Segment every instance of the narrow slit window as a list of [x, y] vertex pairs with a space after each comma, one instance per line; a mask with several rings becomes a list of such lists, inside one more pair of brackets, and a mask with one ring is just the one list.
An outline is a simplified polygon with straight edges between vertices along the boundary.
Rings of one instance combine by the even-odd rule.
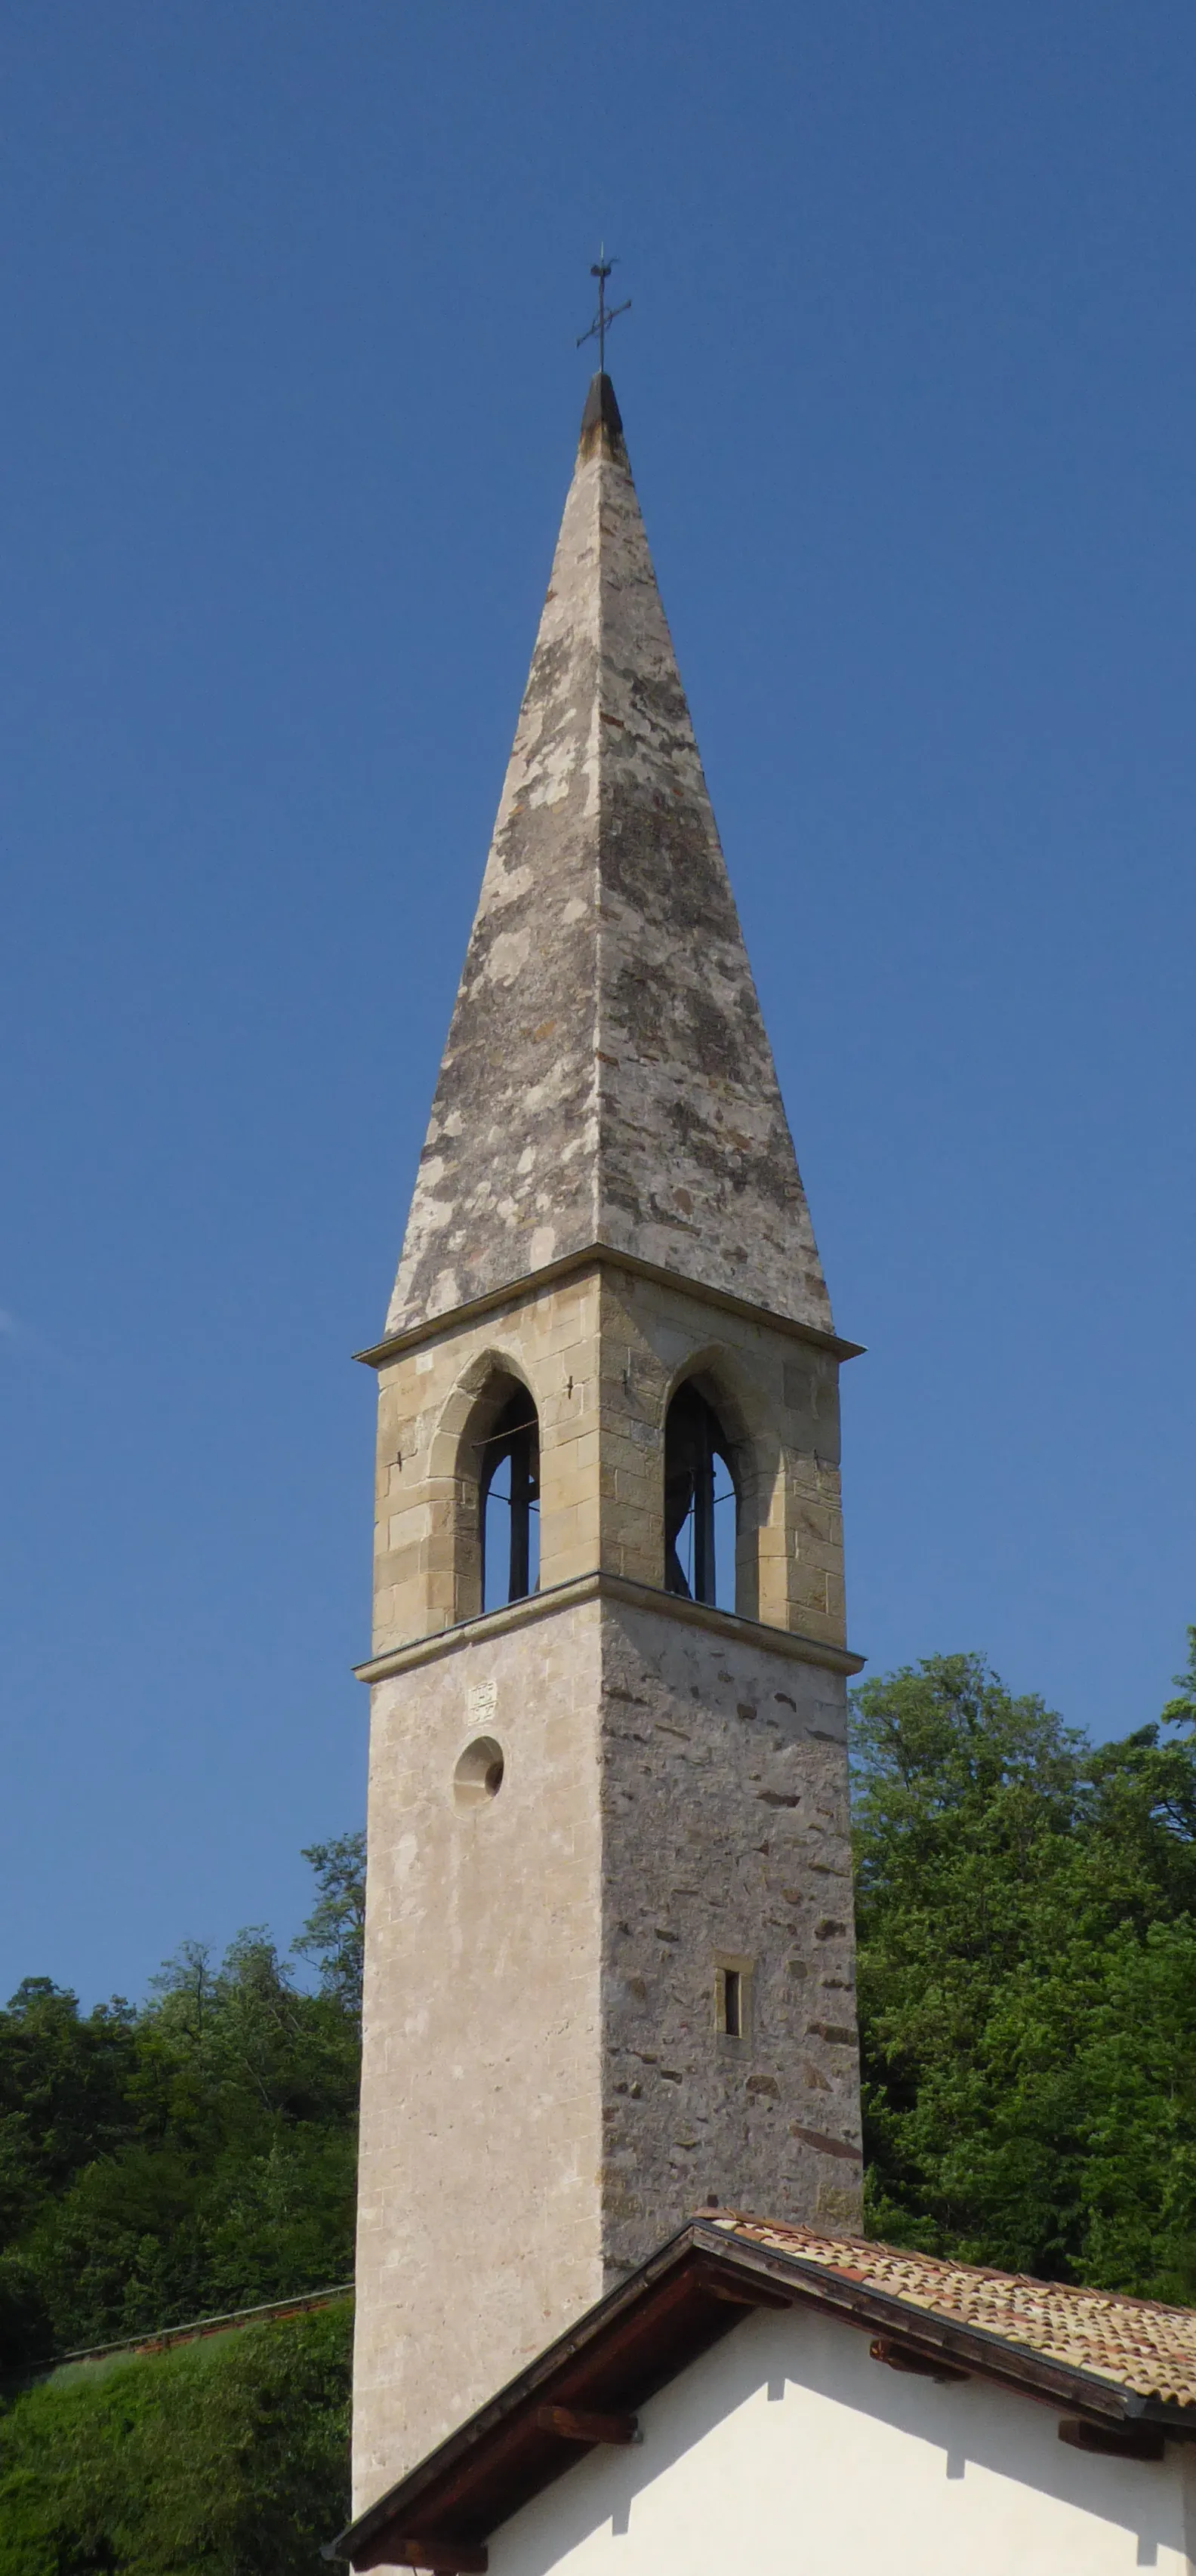
[[718, 1959], [715, 1964], [715, 2029], [719, 2038], [745, 2044], [749, 2037], [752, 1962], [742, 1959]]

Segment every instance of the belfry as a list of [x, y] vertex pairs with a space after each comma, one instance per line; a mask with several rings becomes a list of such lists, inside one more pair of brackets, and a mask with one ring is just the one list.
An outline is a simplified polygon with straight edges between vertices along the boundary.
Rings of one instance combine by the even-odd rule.
[[384, 1340], [367, 1355], [380, 1379], [371, 1735], [354, 2451], [358, 2511], [702, 2205], [715, 2201], [842, 2231], [859, 2222], [860, 2137], [847, 1817], [846, 1676], [838, 1470], [837, 1339], [788, 1127], [639, 513], [610, 378], [592, 381], [551, 577], [423, 1151]]

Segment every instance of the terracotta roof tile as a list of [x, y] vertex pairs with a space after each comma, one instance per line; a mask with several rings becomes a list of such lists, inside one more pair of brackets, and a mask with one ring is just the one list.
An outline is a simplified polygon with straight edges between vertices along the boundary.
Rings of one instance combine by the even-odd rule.
[[894, 2298], [912, 2310], [979, 2331], [1051, 2361], [1089, 2372], [1138, 2396], [1196, 2409], [1196, 2311], [1122, 2295], [999, 2272], [855, 2238], [828, 2238], [801, 2227], [769, 2222], [746, 2214], [702, 2212], [703, 2219], [738, 2240], [800, 2260]]

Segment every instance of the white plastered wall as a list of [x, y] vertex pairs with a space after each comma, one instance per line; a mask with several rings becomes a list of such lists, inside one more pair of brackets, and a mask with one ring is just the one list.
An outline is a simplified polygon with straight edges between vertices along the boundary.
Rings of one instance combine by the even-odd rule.
[[1192, 2576], [1196, 2494], [1188, 2446], [1170, 2446], [1161, 2465], [1077, 2453], [1058, 2441], [1058, 2409], [975, 2380], [948, 2386], [897, 2373], [870, 2359], [868, 2334], [837, 2319], [799, 2312], [753, 2317], [641, 2409], [642, 2445], [593, 2453], [490, 2538], [490, 2576], [762, 2576], [1126, 2576], [1144, 2567], [1164, 2576]]

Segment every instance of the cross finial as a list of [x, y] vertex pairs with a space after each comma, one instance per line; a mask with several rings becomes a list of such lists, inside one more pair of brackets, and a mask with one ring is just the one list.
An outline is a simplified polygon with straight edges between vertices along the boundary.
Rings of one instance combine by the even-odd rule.
[[605, 374], [605, 337], [614, 320], [630, 308], [631, 298], [612, 310], [607, 308], [605, 300], [606, 283], [616, 262], [606, 258], [604, 244], [600, 244], [599, 260], [591, 265], [590, 274], [598, 280], [598, 306], [594, 319], [586, 331], [578, 336], [575, 345], [580, 348], [588, 339], [597, 338], [599, 346], [599, 373]]

